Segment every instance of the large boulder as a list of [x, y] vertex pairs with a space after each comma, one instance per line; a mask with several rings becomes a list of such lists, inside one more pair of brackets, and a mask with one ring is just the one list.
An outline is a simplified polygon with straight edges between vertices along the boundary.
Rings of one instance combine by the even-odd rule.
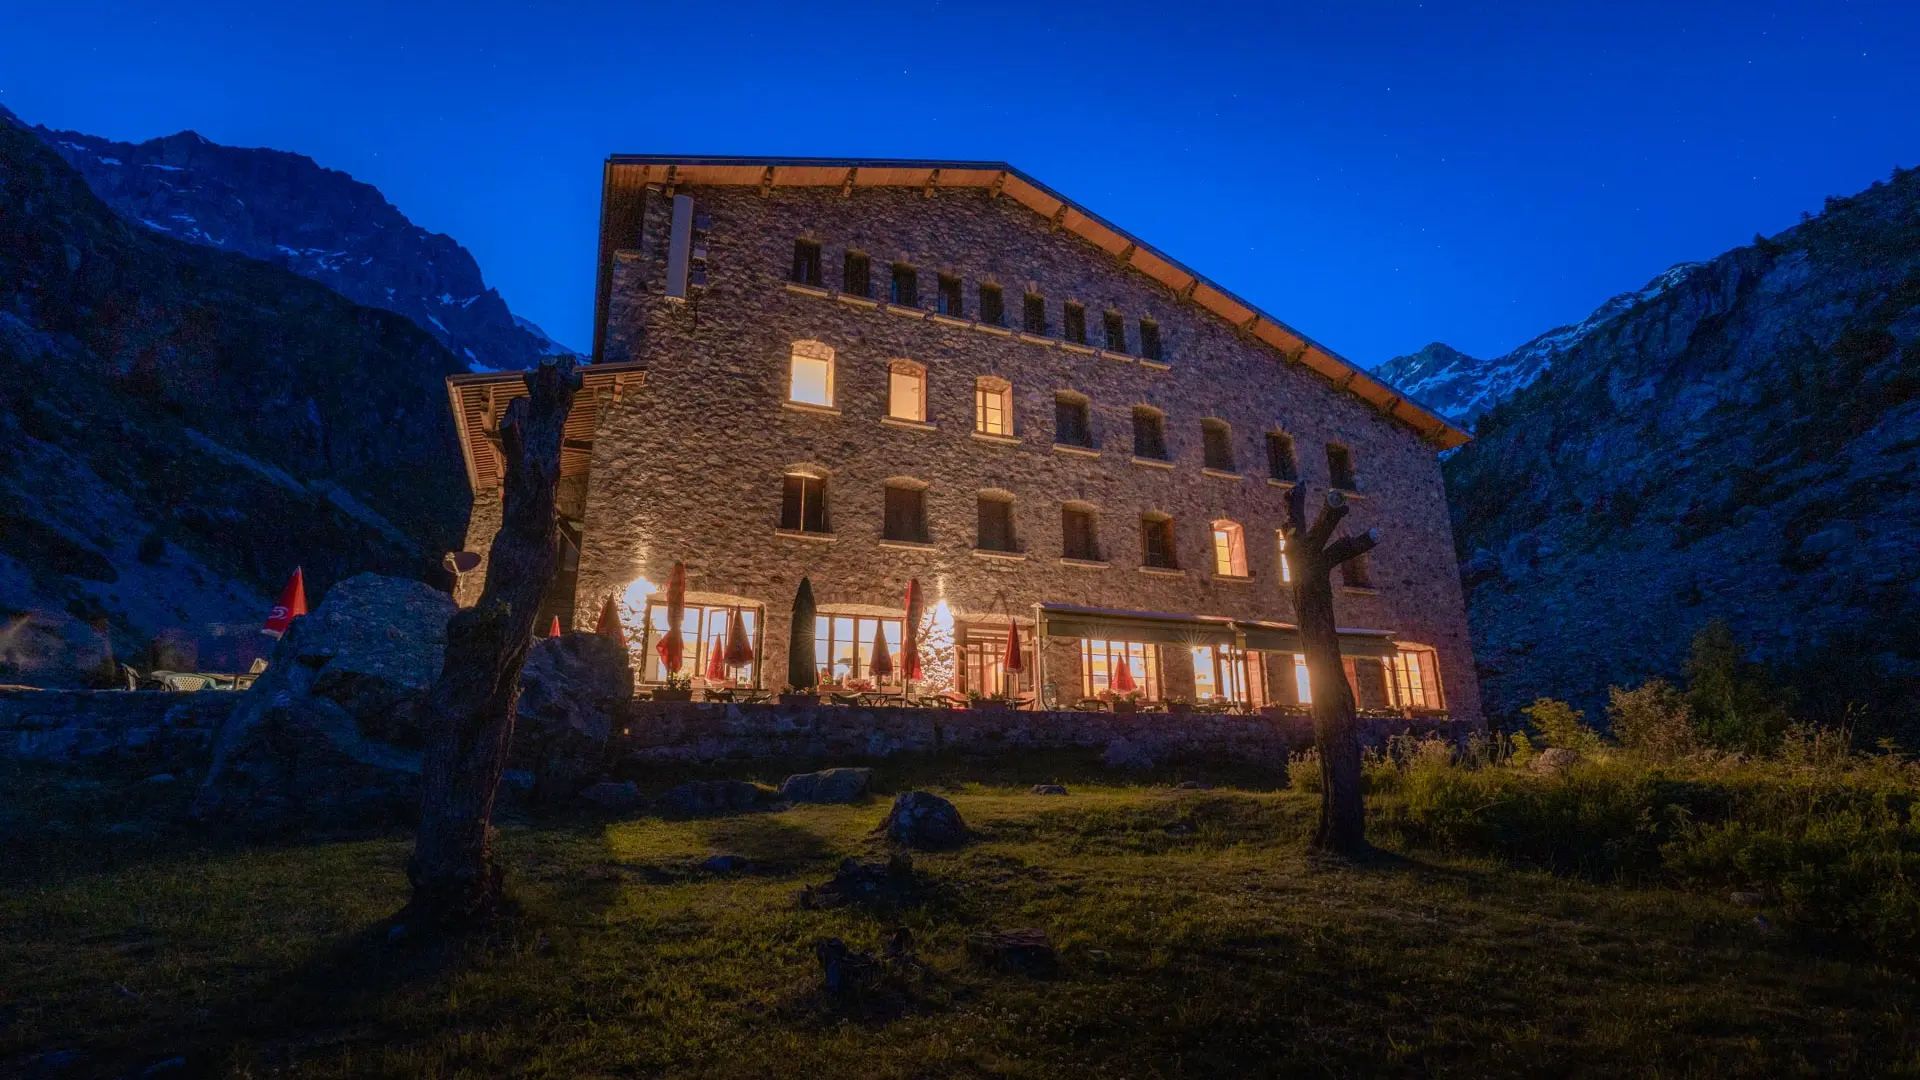
[[517, 709], [513, 756], [535, 776], [534, 799], [554, 805], [568, 800], [601, 776], [611, 734], [625, 717], [632, 698], [634, 681], [627, 650], [614, 640], [596, 634], [572, 633], [540, 640], [530, 651], [523, 671]]
[[240, 699], [215, 736], [212, 763], [194, 803], [195, 816], [266, 825], [320, 821], [348, 824], [405, 817], [417, 806], [421, 736], [414, 714], [418, 702], [439, 674], [445, 643], [445, 624], [455, 607], [449, 597], [421, 583], [365, 574], [334, 585], [317, 611], [296, 619], [274, 649], [269, 667]]
[[758, 809], [766, 805], [775, 794], [774, 789], [747, 781], [722, 779], [718, 780], [692, 781], [675, 787], [660, 797], [657, 806], [664, 813], [676, 816], [688, 816], [736, 813]]
[[933, 850], [959, 846], [969, 838], [970, 832], [953, 804], [945, 799], [925, 791], [910, 791], [898, 795], [879, 829], [890, 840], [911, 848]]
[[797, 803], [851, 803], [867, 795], [873, 770], [863, 767], [839, 767], [816, 772], [791, 775], [784, 780], [778, 790], [778, 800]]
[[[308, 692], [337, 704], [355, 718], [365, 735], [417, 749], [424, 741], [412, 708], [440, 675], [446, 643], [446, 625], [456, 607], [450, 596], [420, 582], [366, 573], [332, 585], [318, 610], [300, 620], [306, 623], [297, 659], [316, 671]], [[276, 664], [284, 650], [275, 649]]]

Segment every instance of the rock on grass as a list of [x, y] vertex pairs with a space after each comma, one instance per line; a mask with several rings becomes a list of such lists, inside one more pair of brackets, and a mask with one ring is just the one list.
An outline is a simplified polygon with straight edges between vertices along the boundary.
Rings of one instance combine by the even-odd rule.
[[923, 850], [935, 850], [960, 846], [970, 837], [970, 832], [953, 804], [945, 799], [925, 791], [910, 791], [898, 795], [879, 829], [890, 840], [908, 847]]

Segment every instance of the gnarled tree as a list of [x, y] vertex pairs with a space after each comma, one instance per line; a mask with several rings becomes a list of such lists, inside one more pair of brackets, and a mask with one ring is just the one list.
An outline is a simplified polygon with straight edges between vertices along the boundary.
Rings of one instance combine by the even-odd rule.
[[1322, 776], [1320, 816], [1312, 846], [1320, 851], [1351, 856], [1366, 851], [1356, 704], [1344, 672], [1334, 614], [1331, 575], [1338, 566], [1373, 549], [1379, 541], [1376, 530], [1332, 539], [1334, 532], [1348, 512], [1344, 495], [1329, 490], [1324, 505], [1309, 527], [1306, 520], [1306, 491], [1297, 485], [1287, 494], [1288, 516], [1283, 530], [1292, 579], [1292, 596], [1309, 673], [1316, 745]]
[[570, 356], [548, 360], [525, 377], [531, 396], [513, 399], [498, 427], [505, 472], [501, 525], [491, 545], [483, 591], [477, 603], [452, 615], [442, 672], [422, 704], [427, 738], [423, 762], [421, 822], [408, 872], [413, 894], [403, 918], [410, 923], [449, 927], [482, 921], [497, 909], [502, 879], [490, 856], [491, 810], [511, 741], [515, 703], [540, 601], [557, 571], [558, 545], [555, 499], [564, 424], [581, 381]]

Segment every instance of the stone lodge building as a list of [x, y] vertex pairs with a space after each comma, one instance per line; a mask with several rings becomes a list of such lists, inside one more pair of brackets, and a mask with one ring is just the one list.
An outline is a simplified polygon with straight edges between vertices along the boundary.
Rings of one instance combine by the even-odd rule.
[[[957, 689], [1025, 694], [1062, 707], [1104, 690], [1121, 661], [1148, 698], [1292, 705], [1306, 691], [1278, 530], [1291, 485], [1350, 494], [1350, 529], [1380, 528], [1383, 543], [1335, 584], [1349, 677], [1362, 707], [1479, 716], [1479, 698], [1437, 455], [1468, 436], [1266, 313], [1003, 163], [613, 156], [605, 165], [593, 360], [569, 425], [562, 477], [563, 568], [547, 605], [567, 626], [590, 627], [609, 596], [621, 605], [645, 683], [662, 678], [653, 645], [665, 624], [664, 587], [676, 559], [688, 565], [687, 669], [702, 677], [734, 611], [745, 621], [757, 662], [715, 674], [734, 685], [781, 687], [794, 589], [808, 575], [819, 605], [816, 657], [828, 681], [871, 679], [877, 638], [897, 662], [907, 582], [917, 577], [952, 638], [930, 675], [950, 661]], [[519, 373], [460, 375], [449, 380], [475, 499], [466, 548], [484, 556], [499, 518], [497, 419], [523, 385]], [[1010, 621], [1019, 623], [1025, 670], [1011, 676], [1003, 668]], [[472, 603], [484, 574], [464, 574], [459, 599]]]

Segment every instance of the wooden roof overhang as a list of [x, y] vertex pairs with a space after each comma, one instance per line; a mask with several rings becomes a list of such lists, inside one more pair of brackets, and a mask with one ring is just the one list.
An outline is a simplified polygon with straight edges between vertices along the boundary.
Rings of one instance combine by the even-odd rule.
[[[502, 371], [448, 376], [447, 389], [470, 484], [475, 494], [499, 487], [505, 478], [497, 426], [511, 399], [528, 395], [524, 371]], [[616, 401], [625, 387], [644, 379], [645, 364], [632, 362], [612, 364], [588, 364], [578, 368], [583, 384], [569, 412], [563, 436], [560, 474], [562, 478], [587, 475], [603, 392]]]
[[917, 188], [931, 198], [936, 189], [982, 188], [1028, 207], [1058, 229], [1067, 230], [1163, 286], [1178, 300], [1192, 303], [1229, 323], [1241, 336], [1267, 344], [1285, 359], [1299, 363], [1421, 435], [1439, 450], [1452, 449], [1472, 440], [1469, 434], [1388, 384], [1247, 301], [1006, 163], [860, 159], [709, 157], [661, 155], [611, 155], [605, 163], [597, 295], [604, 298], [610, 282], [614, 224], [607, 215], [616, 195], [631, 195], [654, 183], [669, 188], [684, 186], [753, 186], [765, 193], [776, 187], [827, 187], [844, 191], [880, 187]]

